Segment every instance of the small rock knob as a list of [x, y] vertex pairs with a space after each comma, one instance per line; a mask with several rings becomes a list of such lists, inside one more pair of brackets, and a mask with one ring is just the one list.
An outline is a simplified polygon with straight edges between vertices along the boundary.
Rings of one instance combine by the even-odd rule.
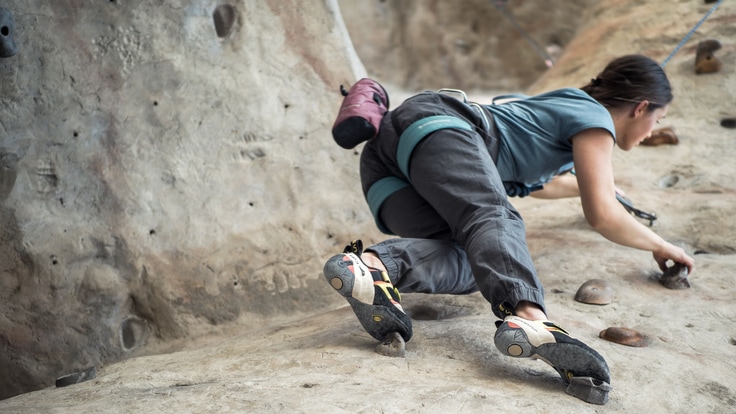
[[599, 279], [592, 279], [585, 282], [578, 290], [575, 296], [575, 300], [582, 303], [601, 305], [611, 304], [613, 294], [613, 289], [607, 281]]
[[715, 73], [720, 71], [722, 64], [720, 60], [714, 55], [714, 52], [722, 47], [719, 41], [714, 39], [708, 39], [700, 42], [697, 47], [696, 51], [695, 72], [697, 74]]
[[18, 50], [14, 38], [15, 27], [12, 13], [8, 10], [0, 7], [0, 58], [4, 58], [11, 57], [17, 54]]

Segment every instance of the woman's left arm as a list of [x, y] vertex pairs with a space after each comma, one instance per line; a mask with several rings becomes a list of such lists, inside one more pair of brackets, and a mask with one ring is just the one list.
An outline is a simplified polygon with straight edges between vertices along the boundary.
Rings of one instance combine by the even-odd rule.
[[579, 196], [578, 184], [574, 175], [570, 173], [566, 173], [555, 177], [547, 183], [540, 190], [534, 191], [529, 194], [532, 197], [542, 199], [556, 199], [574, 197]]
[[666, 269], [666, 262], [670, 260], [686, 265], [691, 273], [694, 269], [694, 260], [686, 254], [683, 249], [668, 242], [632, 217], [616, 199], [615, 195], [616, 191], [612, 165], [612, 158], [614, 143], [610, 133], [602, 129], [588, 129], [572, 137], [574, 166], [584, 214], [587, 221], [594, 229], [607, 239], [621, 245], [652, 252], [653, 256], [662, 271]]

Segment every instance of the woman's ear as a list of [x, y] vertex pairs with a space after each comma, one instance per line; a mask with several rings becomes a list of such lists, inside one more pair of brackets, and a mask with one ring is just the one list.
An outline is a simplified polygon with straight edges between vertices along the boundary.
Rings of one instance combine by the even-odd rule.
[[634, 108], [632, 116], [636, 117], [646, 114], [649, 108], [649, 101], [647, 100], [643, 100], [638, 103]]

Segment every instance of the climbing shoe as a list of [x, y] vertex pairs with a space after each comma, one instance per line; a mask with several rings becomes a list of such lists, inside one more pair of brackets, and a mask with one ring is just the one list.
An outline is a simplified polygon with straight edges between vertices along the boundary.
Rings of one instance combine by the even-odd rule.
[[610, 389], [610, 372], [606, 362], [600, 354], [582, 342], [572, 337], [562, 328], [550, 321], [531, 321], [515, 316], [507, 316], [503, 322], [497, 322], [498, 328], [495, 334], [494, 341], [497, 348], [505, 355], [518, 358], [529, 358], [542, 360], [554, 368], [568, 385], [567, 392], [590, 403], [603, 405], [607, 402]]
[[331, 257], [324, 266], [323, 273], [329, 284], [339, 293], [346, 298], [364, 329], [375, 339], [382, 341], [392, 332], [398, 332], [405, 341], [409, 341], [412, 335], [412, 323], [410, 318], [404, 311], [400, 303], [400, 294], [390, 281], [387, 273], [367, 266], [360, 258], [362, 251], [362, 243], [359, 239], [346, 246], [344, 253]]

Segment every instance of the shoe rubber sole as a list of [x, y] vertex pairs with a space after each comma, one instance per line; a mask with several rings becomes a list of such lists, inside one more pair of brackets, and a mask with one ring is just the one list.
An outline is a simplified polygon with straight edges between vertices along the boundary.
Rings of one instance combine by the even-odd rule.
[[568, 393], [591, 403], [606, 404], [610, 388], [610, 373], [607, 363], [600, 354], [582, 342], [569, 336], [563, 329], [550, 322], [526, 320], [515, 316], [508, 316], [496, 331], [494, 342], [497, 348], [505, 355], [518, 358], [529, 358], [541, 360], [554, 368], [568, 385]]
[[337, 254], [329, 259], [324, 266], [323, 273], [329, 284], [347, 300], [364, 329], [375, 339], [382, 341], [392, 332], [398, 332], [407, 343], [412, 335], [412, 327], [411, 318], [405, 313], [398, 302], [392, 299], [390, 293], [386, 290], [394, 288], [389, 282], [381, 281], [374, 281], [369, 269], [358, 256], [352, 253]]
[[345, 253], [336, 255], [329, 259], [324, 266], [323, 273], [328, 282], [338, 293], [347, 298], [353, 298], [360, 302], [372, 305], [375, 295], [374, 281], [369, 269], [358, 256], [352, 253]]

